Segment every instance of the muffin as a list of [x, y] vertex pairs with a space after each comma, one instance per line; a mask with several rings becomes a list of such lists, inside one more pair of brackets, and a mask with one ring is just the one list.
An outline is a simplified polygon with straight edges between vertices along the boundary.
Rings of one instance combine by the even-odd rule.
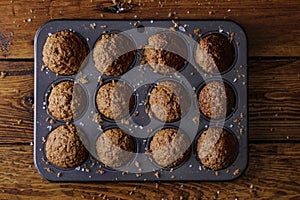
[[225, 130], [218, 128], [210, 128], [203, 132], [197, 142], [197, 153], [200, 160], [204, 167], [215, 170], [223, 169], [229, 166], [234, 161], [237, 150], [237, 144], [235, 139], [233, 135]]
[[233, 110], [235, 106], [235, 97], [233, 89], [227, 84], [219, 81], [211, 81], [213, 82], [209, 82], [206, 86], [204, 86], [200, 92], [198, 97], [199, 107], [202, 113], [207, 117], [211, 119], [219, 119], [224, 118], [230, 114]]
[[49, 135], [46, 141], [45, 147], [46, 151], [46, 157], [50, 162], [59, 167], [66, 168], [76, 167], [82, 163], [86, 159], [88, 152], [81, 141], [79, 136], [78, 136], [76, 127], [72, 125], [63, 125], [65, 126], [60, 126], [52, 131]]
[[220, 34], [210, 34], [200, 40], [196, 50], [196, 54], [195, 57], [196, 61], [200, 66], [205, 71], [209, 73], [221, 73], [225, 71], [230, 68], [235, 58], [235, 51], [230, 39]]
[[84, 61], [88, 54], [88, 48], [84, 40], [77, 34], [73, 32], [67, 30], [63, 30], [51, 35], [47, 38], [46, 42], [43, 48], [43, 61], [48, 68], [53, 72], [59, 75], [72, 75], [76, 74]]
[[99, 160], [100, 161], [106, 165], [110, 167], [114, 167], [117, 168], [122, 166], [128, 163], [132, 157], [133, 156], [134, 148], [134, 143], [130, 135], [124, 133], [121, 129], [117, 128], [112, 128], [114, 129], [109, 129], [107, 130], [99, 136], [96, 142], [96, 153]]
[[145, 46], [144, 53], [144, 57], [146, 62], [152, 67], [154, 71], [164, 74], [177, 71], [181, 69], [185, 64], [187, 56], [187, 48], [185, 42], [180, 37], [173, 33], [165, 32], [167, 33], [161, 33], [152, 35], [148, 40], [148, 44]]
[[49, 96], [48, 101], [48, 113], [56, 119], [66, 121], [64, 122], [69, 122], [73, 120], [74, 118], [76, 119], [83, 111], [85, 107], [86, 98], [85, 97], [83, 89], [78, 85], [74, 84], [74, 82], [72, 81], [62, 81], [53, 87]]
[[107, 118], [114, 120], [118, 120], [130, 114], [132, 111], [134, 107], [134, 103], [135, 103], [132, 89], [127, 85], [124, 83], [120, 81], [117, 82], [113, 81], [105, 84], [99, 88], [96, 98], [96, 102], [97, 106], [99, 112]]
[[148, 114], [154, 114], [156, 118], [164, 122], [172, 122], [180, 119], [182, 115], [186, 114], [188, 102], [187, 95], [183, 87], [178, 83], [171, 81], [163, 81], [153, 88], [150, 94], [149, 101], [149, 110]]
[[132, 64], [135, 58], [134, 43], [133, 45], [132, 41], [125, 36], [121, 34], [112, 33], [110, 34], [103, 34], [100, 40], [97, 41], [94, 47], [93, 54], [93, 59], [96, 67], [99, 72], [108, 76], [119, 76], [127, 72]]
[[150, 149], [149, 149], [153, 159], [159, 165], [166, 168], [170, 168], [175, 167], [182, 163], [186, 158], [188, 155], [190, 151], [190, 142], [187, 136], [179, 131], [179, 130], [171, 128], [167, 128], [161, 130], [156, 133], [150, 143]]

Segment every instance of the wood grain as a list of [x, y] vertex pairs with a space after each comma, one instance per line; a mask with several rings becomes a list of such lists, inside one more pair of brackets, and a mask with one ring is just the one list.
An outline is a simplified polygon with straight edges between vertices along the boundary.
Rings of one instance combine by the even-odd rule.
[[300, 163], [300, 143], [290, 144], [276, 143], [278, 144], [254, 144], [250, 145], [250, 164], [245, 174], [240, 178], [234, 181], [225, 183], [219, 182], [185, 182], [159, 183], [158, 190], [155, 183], [132, 183], [128, 182], [120, 183], [104, 183], [98, 184], [89, 183], [85, 184], [81, 183], [49, 183], [41, 178], [34, 168], [33, 163], [33, 147], [28, 145], [17, 145], [10, 146], [4, 145], [0, 145], [0, 177], [1, 181], [0, 190], [0, 199], [30, 199], [42, 197], [50, 200], [59, 198], [70, 199], [102, 199], [104, 195], [109, 199], [175, 199], [206, 199], [212, 199], [217, 197], [220, 199], [233, 199], [236, 197], [239, 199], [280, 199], [284, 198], [295, 199], [300, 199], [299, 189], [300, 185], [300, 171], [297, 170]]
[[[300, 137], [299, 133], [300, 127], [300, 103], [299, 99], [300, 93], [300, 59], [286, 59], [270, 60], [250, 59], [249, 64], [249, 123], [250, 141], [299, 141]], [[0, 62], [0, 71], [7, 71], [7, 76], [0, 80], [0, 122], [0, 143], [29, 143], [33, 141], [33, 111], [31, 102], [33, 99], [33, 63], [31, 62]]]
[[147, 0], [144, 1], [136, 0], [131, 1], [136, 5], [133, 9], [123, 13], [118, 14], [110, 13], [104, 13], [100, 8], [104, 5], [109, 5], [111, 1], [107, 0], [96, 0], [82, 1], [78, 0], [60, 1], [45, 0], [32, 2], [31, 0], [1, 0], [0, 5], [0, 58], [33, 58], [33, 41], [35, 33], [40, 26], [51, 19], [58, 19], [62, 18], [69, 19], [135, 19], [167, 19], [169, 14], [175, 12], [172, 18], [191, 19], [231, 19], [241, 24], [245, 29], [249, 38], [249, 56], [300, 56], [300, 19], [300, 2], [297, 0], [288, 0], [284, 1], [276, 0], [269, 1], [263, 0], [231, 1], [219, 1], [215, 0], [207, 1], [193, 1], [187, 0], [169, 1]]

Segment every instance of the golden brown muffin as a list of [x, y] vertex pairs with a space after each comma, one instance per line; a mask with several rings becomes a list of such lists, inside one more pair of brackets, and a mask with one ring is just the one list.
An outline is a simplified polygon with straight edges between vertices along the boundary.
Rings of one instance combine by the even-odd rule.
[[161, 33], [152, 35], [148, 40], [148, 44], [145, 46], [144, 53], [145, 61], [148, 62], [155, 72], [158, 72], [164, 74], [177, 71], [181, 69], [185, 64], [187, 56], [187, 52], [186, 45], [180, 37], [173, 33]]
[[43, 49], [43, 61], [48, 68], [53, 72], [59, 75], [72, 75], [76, 74], [83, 63], [88, 54], [88, 49], [87, 45], [83, 39], [76, 33], [67, 30], [63, 30], [49, 36], [47, 39]]
[[182, 115], [186, 113], [187, 109], [187, 105], [188, 99], [183, 87], [178, 83], [171, 81], [163, 81], [153, 88], [150, 94], [149, 101], [150, 110], [155, 116], [155, 117], [164, 122], [172, 122], [180, 119]]
[[76, 127], [72, 125], [63, 125], [65, 126], [60, 126], [52, 131], [49, 135], [46, 142], [46, 156], [49, 161], [58, 167], [67, 168], [75, 167], [81, 164], [86, 158], [88, 153], [86, 149], [80, 139], [77, 133]]
[[117, 128], [112, 128], [114, 129], [109, 129], [107, 130], [99, 136], [96, 142], [96, 151], [99, 161], [110, 167], [114, 167], [117, 168], [122, 166], [128, 163], [134, 154], [134, 143], [130, 135], [124, 133], [121, 129]]
[[110, 34], [106, 34], [102, 35], [101, 39], [96, 42], [93, 52], [93, 58], [96, 67], [99, 72], [108, 76], [119, 76], [127, 72], [132, 64], [135, 58], [135, 48], [133, 42], [125, 36], [121, 34], [112, 33]]
[[49, 96], [48, 101], [48, 113], [56, 119], [66, 121], [64, 122], [69, 122], [78, 117], [83, 111], [85, 107], [86, 101], [86, 99], [82, 88], [74, 83], [73, 81], [62, 81], [53, 87]]
[[117, 82], [113, 81], [108, 83], [107, 83], [100, 87], [97, 94], [96, 99], [97, 109], [98, 107], [99, 112], [109, 119], [118, 120], [130, 114], [133, 110], [135, 101], [134, 102], [133, 92], [131, 88], [123, 82], [119, 81]]
[[161, 166], [166, 168], [170, 168], [175, 167], [182, 163], [186, 158], [188, 155], [190, 151], [190, 142], [187, 136], [179, 131], [179, 130], [171, 128], [167, 128], [161, 130], [156, 133], [150, 143], [150, 152], [155, 162]]
[[223, 169], [229, 166], [234, 161], [237, 150], [237, 144], [235, 139], [233, 135], [225, 130], [218, 128], [210, 128], [203, 132], [198, 140], [197, 145], [197, 153], [200, 160], [204, 167], [215, 170]]
[[212, 81], [207, 84], [207, 85], [203, 87], [199, 94], [198, 100], [199, 104], [199, 107], [202, 113], [207, 117], [211, 119], [219, 119], [224, 118], [230, 114], [233, 110], [235, 106], [235, 97], [234, 93], [232, 89], [228, 84], [220, 82], [221, 81]]
[[211, 34], [201, 39], [198, 44], [195, 57], [197, 62], [203, 70], [209, 73], [221, 73], [229, 69], [233, 62], [235, 58], [235, 52], [234, 48], [232, 44], [228, 38], [220, 34]]

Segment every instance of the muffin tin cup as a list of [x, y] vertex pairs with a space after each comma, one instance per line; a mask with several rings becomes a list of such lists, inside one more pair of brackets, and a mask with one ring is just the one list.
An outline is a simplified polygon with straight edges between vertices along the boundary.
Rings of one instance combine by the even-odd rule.
[[[247, 166], [248, 160], [248, 128], [247, 87], [247, 41], [246, 36], [242, 28], [234, 22], [226, 20], [178, 20], [175, 25], [171, 20], [141, 20], [137, 22], [133, 20], [54, 20], [47, 23], [40, 28], [35, 37], [34, 51], [35, 55], [35, 99], [34, 122], [34, 155], [35, 165], [41, 176], [50, 181], [169, 181], [219, 181], [232, 180], [240, 176]], [[67, 123], [58, 119], [54, 125], [48, 120], [52, 117], [47, 113], [47, 97], [52, 85], [64, 80], [71, 80], [79, 82], [86, 94], [87, 100], [87, 107], [80, 117], [70, 122], [83, 131], [90, 146], [94, 144], [101, 133], [111, 127], [119, 127], [132, 136], [137, 149], [131, 161], [131, 165], [124, 171], [107, 167], [97, 160], [95, 153], [91, 150], [85, 161], [79, 166], [72, 168], [60, 168], [46, 161], [44, 142], [52, 130]], [[48, 35], [63, 30], [73, 30], [86, 40], [90, 53], [77, 75], [64, 76], [55, 74], [47, 68], [42, 71], [43, 61], [42, 50]], [[174, 27], [186, 43], [188, 50], [186, 65], [176, 73], [162, 74], [153, 72], [147, 63], [143, 63], [143, 51], [139, 48], [146, 45], [149, 37], [154, 34], [169, 31], [169, 27]], [[136, 56], [129, 71], [121, 76], [105, 76], [96, 69], [92, 56], [93, 48], [103, 32], [116, 32], [122, 32], [133, 41], [136, 47]], [[187, 114], [183, 115], [180, 120], [168, 123], [162, 122], [154, 118], [150, 118], [146, 112], [146, 106], [149, 92], [156, 82], [161, 80], [183, 81], [191, 102]], [[238, 148], [238, 152], [234, 161], [231, 165], [217, 173], [213, 170], [205, 169], [197, 157], [195, 149], [195, 143], [204, 129], [222, 126], [236, 137]], [[150, 162], [146, 153], [147, 147], [155, 131], [163, 127], [175, 127], [181, 130], [189, 136], [191, 143], [189, 156], [179, 165], [171, 169], [162, 168]], [[211, 74], [204, 72], [194, 59], [195, 49], [200, 37], [194, 33], [194, 29], [200, 29], [203, 36], [214, 33], [222, 34], [229, 37], [229, 33], [234, 33], [233, 38], [235, 53], [235, 60], [230, 69], [219, 74]], [[95, 100], [99, 87], [113, 79], [123, 81], [132, 87], [136, 99], [134, 111], [123, 120], [112, 120], [102, 117], [102, 121], [94, 123], [93, 118], [98, 112]], [[201, 114], [198, 105], [198, 93], [205, 83], [211, 80], [223, 80], [231, 86], [236, 94], [236, 109], [223, 120], [209, 120]], [[81, 78], [86, 78], [88, 83], [81, 83]], [[104, 81], [101, 85], [98, 81], [99, 77]]]

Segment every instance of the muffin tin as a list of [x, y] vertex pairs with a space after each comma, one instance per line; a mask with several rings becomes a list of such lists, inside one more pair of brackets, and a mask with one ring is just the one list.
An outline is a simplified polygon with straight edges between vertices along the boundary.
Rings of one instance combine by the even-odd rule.
[[[219, 181], [232, 180], [240, 176], [246, 168], [248, 163], [248, 123], [247, 92], [247, 41], [245, 33], [241, 27], [234, 22], [226, 20], [180, 20], [176, 21], [166, 20], [54, 20], [48, 22], [39, 29], [35, 38], [35, 100], [34, 123], [34, 154], [35, 166], [42, 177], [50, 181]], [[85, 134], [84, 143], [89, 151], [89, 156], [81, 165], [71, 168], [61, 168], [47, 161], [45, 150], [45, 142], [50, 132], [61, 125], [66, 125], [65, 121], [53, 119], [47, 112], [47, 101], [53, 85], [66, 80], [72, 80], [82, 88], [84, 99], [86, 99], [83, 112], [74, 120], [70, 122], [80, 129]], [[86, 42], [91, 53], [77, 75], [67, 76], [57, 75], [44, 66], [42, 53], [45, 42], [48, 36], [62, 30], [69, 30], [78, 33]], [[92, 56], [93, 48], [103, 32], [107, 33], [114, 32], [123, 34], [134, 42], [136, 46], [136, 57], [129, 72], [117, 77], [102, 75], [95, 67]], [[146, 45], [149, 37], [154, 34], [169, 31], [176, 34], [184, 40], [188, 49], [187, 62], [178, 72], [163, 74], [154, 72], [144, 61], [142, 47]], [[204, 168], [196, 153], [197, 141], [203, 131], [209, 127], [221, 127], [231, 133], [236, 139], [238, 146], [234, 162], [227, 168], [216, 171]], [[185, 88], [190, 102], [187, 113], [183, 114], [180, 119], [166, 124], [155, 117], [149, 117], [149, 106], [148, 101], [151, 90], [160, 82], [167, 80], [178, 82]], [[231, 67], [220, 74], [213, 74], [207, 73], [196, 63], [194, 55], [199, 39], [210, 34], [221, 34], [231, 39], [235, 50], [235, 59]], [[165, 168], [152, 161], [151, 156], [148, 152], [153, 135], [162, 128], [173, 128], [181, 130], [191, 141], [190, 150], [183, 162], [174, 168]], [[97, 159], [95, 148], [95, 142], [105, 129], [119, 127], [125, 132], [131, 135], [135, 146], [135, 151], [134, 155], [128, 164], [116, 169], [106, 166]], [[103, 117], [97, 109], [96, 96], [99, 88], [104, 84], [111, 81], [122, 81], [130, 86], [134, 92], [135, 105], [132, 112], [120, 120], [113, 120]], [[232, 87], [235, 94], [235, 106], [233, 111], [226, 117], [220, 120], [210, 120], [200, 112], [198, 105], [198, 94], [205, 84], [214, 80], [222, 80]], [[101, 116], [101, 121], [93, 120], [96, 116]]]

